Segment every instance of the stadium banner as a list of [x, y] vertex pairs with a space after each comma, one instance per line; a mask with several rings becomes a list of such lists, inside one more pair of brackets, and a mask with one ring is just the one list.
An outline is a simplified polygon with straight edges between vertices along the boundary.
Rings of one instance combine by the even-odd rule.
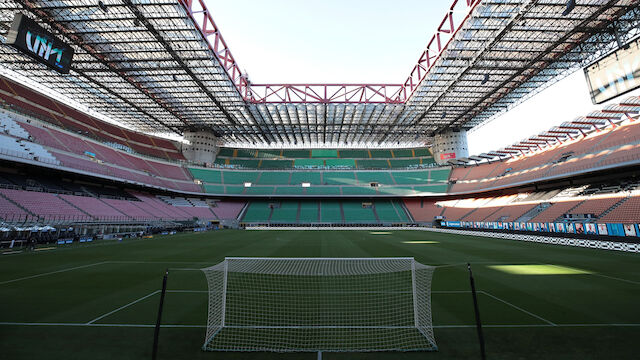
[[617, 236], [625, 236], [625, 230], [623, 224], [607, 224], [608, 230], [608, 235]]
[[33, 20], [21, 13], [17, 13], [7, 34], [6, 43], [10, 45], [41, 63], [60, 73], [65, 74], [69, 73], [73, 58], [74, 50], [71, 46], [62, 41], [46, 30]]
[[609, 233], [607, 228], [607, 224], [604, 224], [600, 223], [598, 224], [597, 225], [597, 233], [600, 235], [608, 235]]
[[456, 158], [456, 153], [443, 153], [441, 154], [440, 155], [440, 159], [443, 160], [451, 160]]
[[640, 224], [597, 223], [536, 223], [504, 222], [476, 222], [454, 221], [442, 221], [442, 227], [501, 230], [507, 230], [541, 232], [552, 233], [550, 232], [563, 233], [569, 233], [593, 235], [626, 236], [638, 236], [640, 233]]
[[588, 85], [593, 104], [600, 104], [640, 87], [640, 39], [636, 39], [590, 65], [584, 68], [584, 72]]
[[635, 226], [635, 224], [625, 224], [623, 225], [624, 229], [624, 232], [626, 236], [638, 236], [635, 234], [637, 234]]

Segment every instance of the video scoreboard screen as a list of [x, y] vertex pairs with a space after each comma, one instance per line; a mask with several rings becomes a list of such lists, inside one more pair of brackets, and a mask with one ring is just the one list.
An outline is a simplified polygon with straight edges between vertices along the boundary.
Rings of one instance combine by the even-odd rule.
[[74, 53], [74, 49], [53, 35], [38, 24], [33, 20], [21, 13], [17, 13], [14, 18], [12, 25], [7, 35], [7, 39], [6, 43], [14, 47], [38, 61], [61, 73], [65, 74], [69, 73]]
[[600, 104], [640, 87], [640, 39], [637, 39], [583, 69], [587, 80], [592, 101], [595, 104]]

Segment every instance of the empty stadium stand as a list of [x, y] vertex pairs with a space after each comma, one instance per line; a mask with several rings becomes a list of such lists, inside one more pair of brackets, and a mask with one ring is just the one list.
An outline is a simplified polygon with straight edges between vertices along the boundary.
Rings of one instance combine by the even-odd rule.
[[316, 201], [306, 200], [256, 200], [250, 202], [247, 210], [242, 219], [244, 223], [301, 225], [308, 224], [375, 224], [410, 223], [409, 219], [402, 203], [395, 200], [366, 201], [352, 200], [320, 200]]
[[357, 171], [291, 170], [265, 170], [261, 171], [229, 169], [216, 169], [189, 167], [192, 177], [202, 182], [205, 192], [212, 194], [241, 195], [286, 195], [329, 196], [342, 195], [365, 196], [400, 196], [447, 192], [449, 168], [438, 168], [419, 170]]
[[304, 149], [296, 150], [248, 149], [240, 149], [222, 148], [216, 159], [215, 165], [219, 167], [253, 169], [358, 169], [391, 169], [424, 168], [437, 166], [432, 156], [427, 149], [396, 149], [390, 150], [342, 149]]
[[57, 100], [48, 97], [2, 76], [0, 80], [0, 99], [14, 110], [25, 112], [40, 119], [74, 132], [83, 134], [104, 142], [113, 142], [129, 148], [139, 153], [166, 159], [184, 160], [180, 150], [173, 142], [165, 139], [136, 132], [113, 125], [77, 110]]
[[[470, 161], [468, 165], [454, 168], [451, 173], [452, 186], [450, 193], [468, 193], [519, 185], [541, 180], [547, 178], [558, 178], [615, 166], [640, 163], [640, 124], [637, 119], [632, 121], [624, 118], [618, 113], [619, 120], [613, 125], [592, 127], [590, 131], [576, 134], [575, 137], [568, 137], [562, 142], [558, 141], [542, 150], [525, 152], [508, 157], [493, 161], [474, 164]], [[588, 119], [577, 119], [580, 124], [588, 123]], [[627, 106], [637, 113], [637, 105]], [[625, 100], [630, 103], [637, 102], [636, 98]]]

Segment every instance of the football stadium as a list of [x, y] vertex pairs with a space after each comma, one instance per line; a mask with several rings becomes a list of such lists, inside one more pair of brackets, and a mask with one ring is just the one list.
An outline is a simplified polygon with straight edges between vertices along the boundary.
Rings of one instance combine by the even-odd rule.
[[[288, 10], [265, 2], [238, 1], [235, 17], [221, 10], [225, 2], [210, 0], [1, 0], [0, 11], [0, 359], [637, 359], [640, 325], [640, 3], [636, 0], [447, 0], [426, 1], [420, 11], [405, 2], [372, 1], [359, 20], [371, 22], [371, 31], [387, 32], [371, 13], [380, 3], [425, 22], [430, 32], [408, 26], [403, 30], [421, 40], [418, 61], [396, 82], [379, 81], [387, 70], [378, 64], [370, 82], [338, 81], [280, 82], [249, 78], [242, 61], [287, 62], [255, 49], [253, 59], [235, 58], [232, 51], [256, 45], [235, 34], [238, 29], [254, 33], [254, 41], [267, 41], [266, 29], [248, 19], [255, 13], [278, 26], [277, 15]], [[341, 20], [321, 19], [329, 5], [288, 2], [289, 7], [318, 10], [301, 22], [327, 21], [327, 29]], [[280, 41], [302, 54], [305, 44], [295, 42], [309, 30], [290, 25], [291, 37]], [[582, 89], [561, 92], [551, 103], [541, 98], [571, 79], [578, 79]], [[314, 75], [319, 57], [294, 60]], [[370, 3], [344, 1], [344, 11], [366, 7]], [[228, 40], [214, 19], [231, 23]], [[320, 54], [328, 59], [340, 56], [328, 49]], [[577, 97], [588, 98], [588, 105], [574, 105]], [[326, 44], [340, 41], [327, 34]]]

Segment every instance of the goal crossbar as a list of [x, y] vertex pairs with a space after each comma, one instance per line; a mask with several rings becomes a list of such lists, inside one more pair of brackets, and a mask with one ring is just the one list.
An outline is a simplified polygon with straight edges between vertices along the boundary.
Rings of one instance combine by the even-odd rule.
[[431, 281], [434, 268], [417, 262], [411, 257], [367, 258], [303, 258], [227, 257], [221, 263], [204, 269], [209, 288], [207, 332], [203, 349], [210, 351], [266, 351], [283, 352], [306, 351], [352, 351], [356, 352], [379, 351], [428, 351], [437, 350], [433, 332], [431, 313]]

